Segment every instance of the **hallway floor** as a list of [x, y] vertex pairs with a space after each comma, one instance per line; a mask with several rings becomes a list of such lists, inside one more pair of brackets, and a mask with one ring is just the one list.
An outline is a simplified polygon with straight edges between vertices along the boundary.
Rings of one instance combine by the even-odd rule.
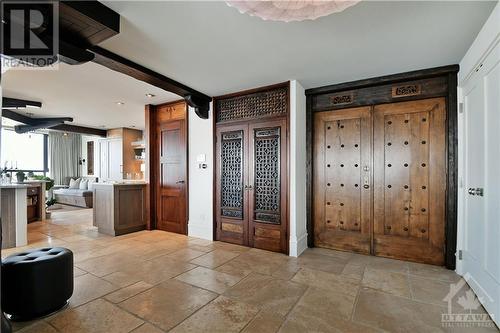
[[[119, 237], [111, 237], [100, 234], [91, 224], [92, 210], [53, 212], [53, 219], [46, 222], [37, 222], [29, 225], [29, 247], [62, 246], [74, 251], [75, 269], [75, 290], [67, 308], [53, 315], [34, 322], [14, 323], [14, 330], [24, 333], [83, 332], [103, 333], [126, 332], [258, 332], [498, 332], [495, 327], [467, 328], [457, 326], [443, 327], [441, 315], [451, 313], [484, 313], [482, 307], [475, 302], [466, 285], [454, 296], [449, 304], [443, 300], [450, 290], [451, 285], [462, 280], [454, 272], [438, 267], [316, 248], [308, 250], [297, 259], [280, 254], [218, 242], [208, 241], [160, 231], [143, 231]], [[20, 251], [25, 248], [2, 250], [2, 257]]]

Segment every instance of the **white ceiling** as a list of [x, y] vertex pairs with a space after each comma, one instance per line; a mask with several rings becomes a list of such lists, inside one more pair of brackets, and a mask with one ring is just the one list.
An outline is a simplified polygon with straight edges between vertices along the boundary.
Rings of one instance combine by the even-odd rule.
[[266, 21], [240, 13], [223, 2], [104, 1], [104, 3], [122, 15], [121, 33], [103, 43], [103, 47], [128, 58], [212, 96], [284, 81], [297, 78], [306, 88], [413, 70], [459, 63], [496, 3], [476, 1], [413, 2], [405, 1], [395, 2], [363, 1], [345, 11], [312, 21], [286, 23]]
[[[144, 113], [144, 105], [149, 104], [155, 104], [179, 99], [180, 97], [120, 73], [113, 71], [94, 63], [72, 66], [62, 63], [57, 70], [9, 70], [2, 75], [2, 92], [4, 97], [18, 98], [42, 102], [42, 109], [31, 108], [17, 111], [22, 113], [31, 112], [36, 117], [73, 117], [74, 121], [70, 124], [99, 128], [133, 127], [143, 129], [145, 124]], [[148, 92], [157, 96], [151, 98], [145, 97]], [[124, 102], [124, 105], [117, 105], [116, 102]]]
[[[100, 44], [105, 48], [209, 95], [214, 96], [292, 79], [297, 79], [307, 88], [389, 74], [458, 63], [469, 47], [494, 6], [496, 2], [466, 1], [422, 2], [390, 2], [364, 1], [342, 12], [312, 21], [286, 23], [266, 21], [240, 13], [223, 2], [117, 1], [104, 1], [107, 5], [122, 15], [120, 34]], [[9, 71], [2, 76], [3, 96], [41, 101], [44, 107], [36, 113], [45, 116], [73, 116], [75, 124], [96, 127], [144, 126], [144, 104], [176, 100], [177, 96], [92, 63], [79, 66], [60, 65], [59, 71]], [[145, 97], [148, 91], [158, 96], [152, 100]], [[126, 102], [124, 106], [116, 106], [117, 101]]]

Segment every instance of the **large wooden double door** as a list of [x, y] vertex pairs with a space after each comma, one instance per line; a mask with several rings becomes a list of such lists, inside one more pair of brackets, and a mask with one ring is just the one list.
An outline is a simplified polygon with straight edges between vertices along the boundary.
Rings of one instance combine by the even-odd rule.
[[217, 240], [279, 252], [287, 252], [287, 134], [286, 119], [218, 126], [216, 132], [216, 229]]
[[314, 157], [314, 233], [316, 246], [441, 265], [444, 261], [446, 168], [445, 122], [445, 101], [442, 97], [424, 100], [386, 104], [316, 113], [315, 118]]

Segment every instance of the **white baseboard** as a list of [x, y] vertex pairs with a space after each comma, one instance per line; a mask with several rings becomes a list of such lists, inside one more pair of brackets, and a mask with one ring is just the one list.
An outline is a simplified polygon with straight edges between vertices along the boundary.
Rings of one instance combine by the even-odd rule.
[[290, 242], [289, 247], [290, 245], [289, 255], [293, 257], [297, 257], [304, 252], [307, 248], [307, 233], [306, 233], [301, 236], [295, 239], [291, 239]]
[[204, 223], [203, 224], [198, 222], [198, 223], [190, 220], [188, 224], [188, 236], [193, 237], [200, 238], [208, 240], [213, 240], [213, 228], [211, 222], [210, 224]]

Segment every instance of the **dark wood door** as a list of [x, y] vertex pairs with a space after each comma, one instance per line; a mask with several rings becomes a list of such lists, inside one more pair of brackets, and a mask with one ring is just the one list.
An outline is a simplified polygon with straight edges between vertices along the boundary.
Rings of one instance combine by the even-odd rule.
[[248, 125], [244, 125], [226, 126], [217, 128], [216, 133], [217, 142], [216, 147], [216, 212], [217, 227], [216, 234], [218, 240], [243, 245], [248, 245], [248, 193], [247, 189], [248, 179], [248, 154], [247, 147]]
[[288, 247], [287, 240], [287, 201], [286, 197], [287, 189], [287, 131], [286, 120], [278, 120], [249, 124], [249, 171], [248, 175], [249, 209], [249, 246], [279, 252], [287, 252]]
[[374, 245], [373, 252], [377, 255], [441, 265], [444, 263], [445, 202], [446, 180], [445, 111], [445, 98], [434, 98], [425, 100], [378, 105], [374, 107]]
[[186, 193], [187, 179], [186, 156], [187, 147], [186, 128], [185, 120], [164, 120], [159, 116], [158, 129], [157, 144], [159, 151], [159, 167], [156, 196], [157, 200], [156, 206], [157, 208], [157, 229], [183, 234], [187, 234]]
[[361, 107], [346, 110], [317, 113], [315, 117], [314, 160], [314, 233], [316, 246], [342, 250], [348, 250], [363, 253], [370, 253], [371, 231], [371, 162], [371, 132], [372, 126], [371, 107]]
[[286, 119], [247, 124], [217, 126], [216, 135], [217, 140], [216, 147], [216, 238], [222, 241], [279, 252], [288, 252], [287, 179], [287, 134]]

